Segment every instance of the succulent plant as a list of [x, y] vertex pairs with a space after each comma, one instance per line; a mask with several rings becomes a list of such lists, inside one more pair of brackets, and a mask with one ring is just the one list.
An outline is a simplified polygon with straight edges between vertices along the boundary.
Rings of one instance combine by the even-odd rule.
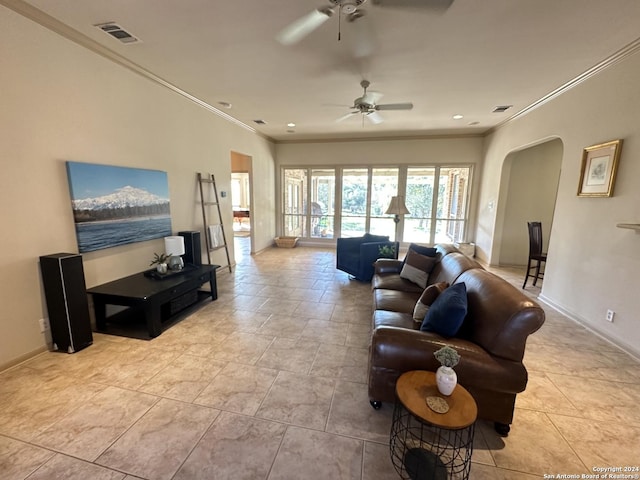
[[160, 264], [167, 263], [168, 259], [172, 256], [171, 254], [161, 253], [162, 254], [154, 253], [154, 258], [150, 264], [150, 266], [154, 265], [155, 264]]
[[434, 355], [439, 362], [444, 366], [449, 367], [455, 367], [459, 362], [460, 356], [455, 349], [449, 346], [445, 346], [434, 352]]

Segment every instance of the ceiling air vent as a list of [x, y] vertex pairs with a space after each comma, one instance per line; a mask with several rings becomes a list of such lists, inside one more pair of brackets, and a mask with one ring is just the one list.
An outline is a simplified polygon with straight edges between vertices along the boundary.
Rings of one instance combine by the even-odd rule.
[[511, 105], [500, 105], [502, 106], [497, 106], [493, 111], [493, 113], [500, 113], [504, 112], [513, 106]]
[[95, 26], [116, 39], [125, 44], [137, 43], [141, 43], [141, 40], [128, 32], [116, 23], [110, 22], [109, 23], [99, 24]]
[[266, 121], [265, 121], [261, 119], [252, 120], [255, 121], [253, 122], [259, 125], [266, 125]]

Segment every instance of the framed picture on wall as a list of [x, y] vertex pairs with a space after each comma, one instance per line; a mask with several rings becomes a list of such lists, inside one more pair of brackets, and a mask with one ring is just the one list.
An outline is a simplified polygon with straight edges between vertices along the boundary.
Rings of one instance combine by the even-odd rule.
[[166, 172], [154, 170], [68, 161], [66, 164], [79, 252], [84, 253], [107, 248], [164, 237], [172, 235], [171, 222], [168, 177]]
[[578, 190], [578, 196], [587, 197], [611, 197], [613, 193], [619, 159], [623, 140], [619, 139], [588, 147], [583, 150], [582, 162], [580, 180]]

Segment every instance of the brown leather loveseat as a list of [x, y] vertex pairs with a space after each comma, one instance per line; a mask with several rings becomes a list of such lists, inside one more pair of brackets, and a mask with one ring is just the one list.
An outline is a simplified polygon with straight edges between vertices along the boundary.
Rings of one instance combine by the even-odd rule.
[[512, 422], [516, 395], [525, 390], [528, 376], [522, 361], [527, 337], [541, 327], [546, 317], [542, 308], [506, 281], [487, 271], [478, 263], [459, 252], [452, 245], [437, 245], [437, 249], [440, 259], [429, 275], [427, 286], [444, 281], [452, 285], [462, 282], [466, 284], [468, 309], [460, 330], [454, 338], [445, 338], [435, 333], [416, 330], [412, 311], [424, 288], [400, 277], [402, 260], [378, 260], [375, 265], [376, 270], [372, 283], [374, 306], [372, 339], [370, 348], [368, 389], [371, 406], [379, 409], [382, 402], [395, 402], [395, 383], [402, 373], [413, 370], [435, 371], [439, 365], [433, 353], [444, 345], [455, 347], [461, 357], [460, 362], [455, 368], [459, 383], [469, 391], [477, 402], [479, 418], [494, 421], [497, 432], [507, 436]]

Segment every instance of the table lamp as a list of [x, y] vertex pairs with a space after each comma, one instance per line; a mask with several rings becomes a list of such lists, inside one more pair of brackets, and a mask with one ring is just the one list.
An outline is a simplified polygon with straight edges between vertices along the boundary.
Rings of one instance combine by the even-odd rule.
[[391, 214], [395, 215], [394, 220], [396, 226], [395, 237], [395, 241], [398, 241], [399, 233], [398, 229], [400, 220], [400, 215], [411, 214], [405, 205], [404, 196], [392, 196], [389, 206], [384, 214]]
[[169, 259], [169, 268], [173, 271], [178, 271], [183, 269], [184, 265], [181, 255], [185, 254], [185, 250], [184, 237], [180, 236], [170, 236], [164, 237], [165, 247], [165, 253], [172, 255]]

